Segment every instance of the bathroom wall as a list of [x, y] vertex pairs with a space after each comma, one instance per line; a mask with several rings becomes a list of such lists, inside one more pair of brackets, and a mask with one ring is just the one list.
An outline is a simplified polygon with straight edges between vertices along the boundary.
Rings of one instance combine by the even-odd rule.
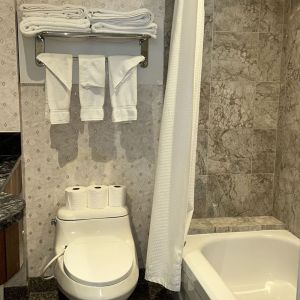
[[271, 215], [273, 207], [273, 185], [280, 85], [280, 73], [283, 23], [284, 0], [206, 0], [206, 16], [204, 49], [198, 147], [197, 177], [195, 192], [195, 217]]
[[[108, 184], [122, 184], [128, 186], [128, 203], [141, 266], [145, 259], [151, 208], [155, 166], [155, 160], [163, 98], [163, 86], [144, 85], [138, 86], [138, 121], [127, 124], [113, 124], [111, 120], [110, 99], [106, 97], [105, 112], [105, 121], [85, 123], [80, 121], [79, 110], [78, 87], [74, 85], [71, 106], [71, 123], [66, 125], [59, 125], [51, 126], [45, 118], [45, 92], [43, 86], [33, 86], [23, 85], [21, 89], [21, 99], [24, 167], [25, 171], [25, 192], [27, 208], [26, 212], [29, 277], [39, 276], [42, 268], [53, 254], [54, 227], [50, 225], [51, 219], [55, 217], [58, 207], [64, 204], [64, 190], [67, 186], [79, 184], [86, 185], [97, 183]], [[164, 17], [164, 1], [148, 0], [112, 1], [102, 0], [71, 0], [72, 4], [82, 4], [89, 7], [96, 6], [109, 9], [128, 10], [144, 7], [151, 9], [155, 14], [158, 25], [162, 30]], [[42, 1], [46, 3], [63, 4], [71, 1]], [[26, 1], [26, 3], [36, 3], [41, 1]]]
[[[251, 215], [271, 215], [273, 207], [273, 185], [277, 130], [283, 19], [283, 0], [206, 0], [206, 18], [198, 149], [197, 176], [195, 192], [195, 217]], [[71, 124], [51, 126], [45, 118], [45, 92], [42, 86], [25, 86], [21, 87], [21, 101], [25, 183], [29, 276], [39, 276], [41, 268], [53, 254], [54, 227], [49, 222], [54, 218], [58, 207], [64, 203], [64, 188], [69, 185], [99, 183], [109, 184], [116, 183], [128, 186], [128, 203], [141, 266], [145, 259], [151, 210], [155, 165], [155, 160], [163, 99], [163, 86], [138, 86], [139, 106], [139, 121], [131, 124], [112, 124], [110, 118], [111, 112], [107, 96], [105, 111], [107, 116], [105, 121], [85, 124], [80, 121], [79, 112], [78, 87], [74, 87], [72, 98]], [[155, 11], [159, 25], [163, 27], [164, 1], [146, 0], [115, 1], [97, 0], [72, 0], [72, 3], [126, 10], [144, 6]], [[169, 37], [173, 0], [166, 0], [166, 19]], [[45, 3], [66, 3], [70, 1], [44, 0]], [[25, 3], [37, 3], [41, 0], [32, 0]], [[166, 41], [166, 55], [169, 48]], [[18, 5], [24, 1], [18, 0]]]
[[300, 1], [292, 0], [291, 7], [288, 5], [286, 10], [283, 59], [282, 64], [281, 91], [279, 113], [276, 166], [274, 201], [274, 215], [287, 224], [290, 230], [300, 238], [300, 66], [300, 9]]
[[16, 41], [15, 18], [15, 4], [13, 0], [2, 0], [0, 3], [0, 28], [2, 29], [0, 32], [0, 51], [1, 55], [0, 62], [0, 132], [20, 132], [19, 101], [18, 81], [17, 60]]

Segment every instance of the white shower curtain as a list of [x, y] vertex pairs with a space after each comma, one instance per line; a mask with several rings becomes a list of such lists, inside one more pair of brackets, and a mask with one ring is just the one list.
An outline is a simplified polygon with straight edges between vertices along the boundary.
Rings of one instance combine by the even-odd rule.
[[161, 129], [157, 165], [153, 204], [147, 257], [146, 268], [146, 279], [160, 284], [171, 290], [180, 291], [182, 255], [185, 240], [193, 212], [196, 153], [200, 92], [204, 27], [204, 0], [176, 0], [175, 5], [170, 53], [169, 68], [165, 98]]

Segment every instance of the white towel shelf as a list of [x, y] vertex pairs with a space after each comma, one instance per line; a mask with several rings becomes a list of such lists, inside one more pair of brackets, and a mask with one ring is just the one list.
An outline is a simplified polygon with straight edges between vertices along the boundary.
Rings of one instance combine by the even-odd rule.
[[[141, 50], [141, 55], [145, 57], [144, 61], [139, 64], [143, 68], [147, 68], [149, 61], [149, 42], [150, 36], [141, 34], [130, 34], [108, 33], [94, 33], [62, 32], [46, 31], [36, 35], [35, 40], [35, 59], [37, 66], [41, 67], [44, 66], [37, 58], [38, 55], [45, 52], [46, 37], [55, 38], [75, 38], [98, 39], [120, 39], [118, 40], [131, 39], [138, 40]], [[74, 59], [78, 59], [78, 56], [74, 56]]]

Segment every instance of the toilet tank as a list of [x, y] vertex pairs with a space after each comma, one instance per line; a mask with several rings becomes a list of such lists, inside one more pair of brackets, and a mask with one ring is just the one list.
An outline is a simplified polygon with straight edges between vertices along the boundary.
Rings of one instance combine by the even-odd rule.
[[58, 252], [71, 242], [78, 238], [92, 236], [109, 236], [118, 238], [130, 242], [132, 241], [132, 237], [128, 213], [128, 209], [125, 207], [109, 207], [102, 209], [93, 209], [73, 210], [63, 207], [59, 209], [56, 220], [56, 229], [55, 250]]

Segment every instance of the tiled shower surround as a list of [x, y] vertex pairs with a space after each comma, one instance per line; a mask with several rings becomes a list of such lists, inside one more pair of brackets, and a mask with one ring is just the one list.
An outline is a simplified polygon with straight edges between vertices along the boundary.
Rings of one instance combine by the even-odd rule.
[[286, 223], [291, 231], [300, 238], [300, 66], [300, 0], [292, 0], [291, 7], [287, 7], [286, 12], [285, 24], [284, 47], [282, 66], [282, 85], [280, 101], [278, 130], [276, 168], [274, 202], [274, 215]]
[[284, 9], [284, 0], [206, 0], [206, 17], [203, 68], [198, 147], [197, 178], [195, 192], [195, 217], [210, 217], [271, 215], [273, 207], [273, 186], [280, 87], [280, 75]]

